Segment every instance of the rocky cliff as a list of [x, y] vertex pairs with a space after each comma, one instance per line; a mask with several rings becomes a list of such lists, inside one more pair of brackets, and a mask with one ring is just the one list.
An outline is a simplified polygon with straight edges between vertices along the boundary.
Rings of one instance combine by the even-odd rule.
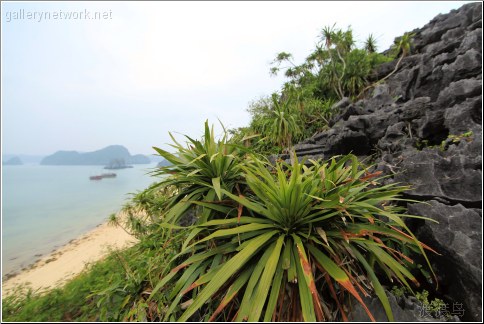
[[[336, 104], [337, 114], [331, 122], [331, 129], [313, 136], [295, 146], [297, 157], [326, 158], [339, 154], [353, 153], [361, 157], [371, 156], [379, 169], [392, 176], [391, 180], [411, 185], [412, 189], [406, 193], [407, 197], [426, 202], [428, 204], [407, 204], [409, 213], [428, 217], [437, 220], [439, 224], [423, 221], [409, 223], [419, 239], [435, 248], [442, 256], [429, 255], [439, 280], [439, 294], [451, 305], [462, 304], [465, 311], [461, 320], [482, 320], [482, 84], [482, 3], [471, 3], [444, 15], [437, 16], [421, 29], [415, 29], [412, 54], [404, 58], [397, 72], [380, 85], [376, 86], [367, 98], [355, 102], [345, 99]], [[382, 65], [375, 73], [374, 80], [380, 79], [389, 74], [395, 67], [396, 61]]]

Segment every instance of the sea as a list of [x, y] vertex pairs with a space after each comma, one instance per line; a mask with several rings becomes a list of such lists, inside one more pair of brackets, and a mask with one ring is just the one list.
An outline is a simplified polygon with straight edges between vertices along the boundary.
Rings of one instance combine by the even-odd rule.
[[[2, 165], [1, 215], [2, 219], [2, 275], [17, 272], [49, 253], [106, 221], [111, 214], [120, 211], [133, 195], [160, 180], [147, 174], [156, 167], [156, 163], [151, 164], [136, 165], [132, 168], [113, 170], [104, 170], [102, 166], [47, 166], [35, 164], [29, 164], [14, 166]], [[115, 172], [117, 177], [98, 180], [90, 180], [90, 176]]]

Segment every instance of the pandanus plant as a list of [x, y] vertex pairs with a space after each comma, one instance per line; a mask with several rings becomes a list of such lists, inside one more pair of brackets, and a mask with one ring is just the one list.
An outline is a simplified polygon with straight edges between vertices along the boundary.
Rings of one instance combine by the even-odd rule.
[[[175, 149], [175, 154], [154, 146], [155, 151], [172, 165], [159, 168], [151, 174], [163, 179], [149, 189], [166, 188], [171, 187], [173, 194], [167, 200], [164, 206], [164, 212], [162, 216], [165, 222], [177, 223], [182, 215], [188, 211], [193, 206], [192, 201], [206, 200], [211, 201], [224, 199], [220, 194], [217, 198], [216, 192], [220, 192], [220, 186], [235, 191], [235, 187], [241, 176], [241, 160], [238, 155], [241, 154], [241, 147], [230, 143], [224, 128], [224, 134], [220, 140], [215, 139], [213, 125], [211, 129], [206, 120], [203, 140], [194, 139], [186, 135], [187, 145], [181, 144], [170, 134], [174, 144], [169, 145]], [[203, 212], [199, 215], [202, 220], [209, 220], [213, 211], [204, 208]]]
[[[407, 251], [423, 255], [430, 267], [424, 250], [434, 250], [417, 240], [402, 220], [406, 217], [421, 217], [403, 214], [393, 203], [403, 199], [398, 196], [406, 187], [395, 184], [379, 185], [381, 178], [378, 172], [370, 173], [352, 154], [322, 163], [311, 161], [309, 165], [295, 161], [292, 165], [277, 161], [275, 166], [253, 157], [242, 168], [247, 187], [243, 193], [235, 193], [227, 188], [212, 186], [218, 196], [224, 196], [234, 201], [231, 205], [208, 201], [194, 202], [223, 216], [191, 227], [181, 251], [173, 260], [177, 264], [160, 281], [153, 290], [152, 295], [164, 288], [170, 292], [168, 305], [158, 305], [165, 310], [164, 320], [188, 321], [195, 313], [205, 315], [205, 320], [300, 321], [348, 320], [347, 303], [351, 296], [362, 305], [370, 319], [374, 320], [362, 297], [374, 293], [379, 299], [389, 319], [393, 320], [391, 308], [380, 279], [382, 275], [410, 289], [419, 283], [409, 270], [409, 264], [414, 262]], [[177, 227], [171, 224], [161, 225], [172, 229]]]
[[397, 72], [403, 59], [409, 55], [411, 51], [412, 44], [412, 40], [415, 35], [414, 33], [410, 33], [406, 32], [404, 35], [399, 38], [397, 38], [392, 46], [392, 51], [397, 54], [394, 55], [400, 55], [400, 56], [396, 64], [394, 69], [387, 75], [381, 79], [374, 83], [368, 86], [361, 91], [357, 97], [359, 98], [369, 89], [381, 83]]

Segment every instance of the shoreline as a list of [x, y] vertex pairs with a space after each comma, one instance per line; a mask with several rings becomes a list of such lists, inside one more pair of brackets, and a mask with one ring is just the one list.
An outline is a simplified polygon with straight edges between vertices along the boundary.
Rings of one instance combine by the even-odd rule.
[[17, 290], [20, 285], [27, 285], [35, 291], [41, 292], [60, 287], [83, 271], [87, 265], [100, 260], [109, 254], [110, 249], [121, 249], [129, 247], [136, 243], [137, 239], [125, 232], [121, 227], [109, 225], [107, 221], [98, 225], [94, 228], [63, 245], [49, 253], [40, 257], [30, 265], [18, 271], [9, 273], [2, 276], [2, 299]]
[[[57, 252], [65, 247], [70, 244], [74, 244], [80, 239], [84, 236], [93, 231], [97, 228], [107, 223], [107, 221], [104, 221], [92, 227], [89, 227], [85, 232], [80, 234], [76, 237], [62, 244], [56, 245], [48, 252], [39, 253], [34, 255], [31, 262], [26, 264], [22, 264], [15, 270], [11, 270], [7, 272], [2, 271], [2, 283], [12, 278], [13, 278], [22, 273], [35, 268], [48, 256], [54, 256]], [[8, 261], [16, 260], [19, 257], [14, 257]]]

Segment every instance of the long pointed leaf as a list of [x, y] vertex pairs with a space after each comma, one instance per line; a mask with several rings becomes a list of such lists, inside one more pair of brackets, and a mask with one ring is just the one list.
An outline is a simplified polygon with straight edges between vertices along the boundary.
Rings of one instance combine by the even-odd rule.
[[260, 281], [253, 300], [254, 304], [249, 316], [249, 321], [259, 321], [262, 311], [263, 307], [265, 304], [269, 291], [279, 260], [281, 252], [282, 245], [284, 241], [284, 236], [281, 235], [278, 239], [274, 249], [265, 265], [265, 268]]
[[220, 287], [248, 261], [252, 257], [253, 257], [257, 250], [261, 248], [272, 236], [276, 234], [276, 230], [262, 235], [250, 241], [246, 248], [238, 253], [229, 260], [225, 264], [220, 270], [216, 281], [214, 280], [210, 281], [204, 289], [200, 293], [191, 305], [187, 308], [178, 321], [182, 322], [186, 321], [214, 294], [218, 291]]
[[220, 177], [215, 177], [217, 178], [212, 178], [212, 183], [215, 191], [219, 200], [222, 200], [221, 188], [220, 181]]
[[372, 321], [376, 321], [373, 316], [351, 282], [344, 270], [340, 269], [336, 263], [315, 247], [311, 245], [307, 245], [310, 252], [315, 258], [318, 263], [327, 271], [330, 276], [334, 279], [349, 292], [358, 300]]
[[299, 257], [301, 267], [304, 273], [305, 281], [308, 287], [311, 294], [313, 300], [314, 310], [318, 321], [324, 321], [324, 317], [318, 294], [313, 276], [311, 267], [309, 263], [308, 258], [305, 251], [304, 246], [301, 240], [298, 236], [293, 234], [292, 236], [294, 240]]

